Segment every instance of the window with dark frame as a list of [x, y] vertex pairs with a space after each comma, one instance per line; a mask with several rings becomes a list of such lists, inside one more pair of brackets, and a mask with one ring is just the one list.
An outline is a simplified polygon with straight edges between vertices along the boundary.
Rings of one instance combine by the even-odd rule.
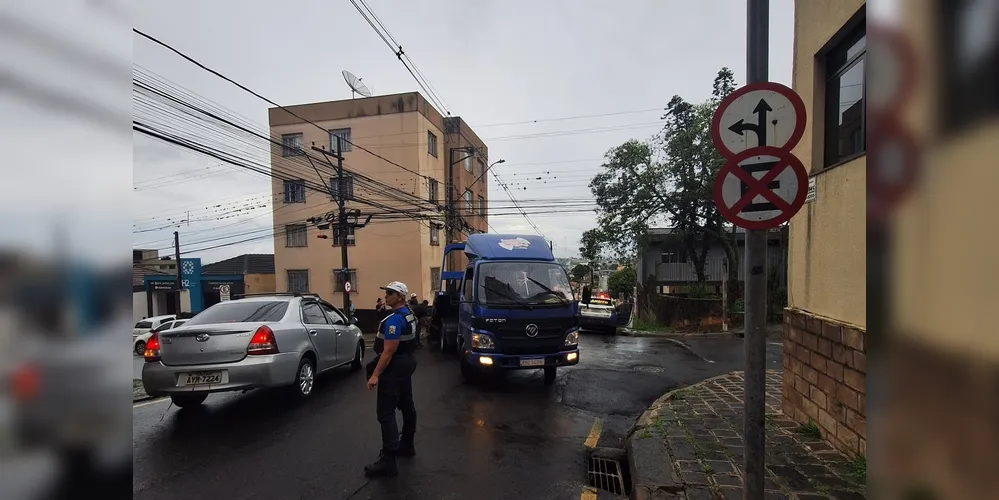
[[330, 142], [330, 151], [335, 153], [337, 150], [337, 142], [336, 137], [339, 137], [343, 139], [343, 152], [350, 152], [352, 149], [352, 144], [350, 143], [351, 137], [351, 128], [343, 128], [341, 129], [335, 129], [329, 130]]
[[357, 269], [348, 269], [346, 274], [340, 269], [333, 270], [335, 283], [334, 286], [334, 292], [344, 292], [345, 282], [349, 280], [351, 284], [351, 289], [349, 293], [357, 293], [358, 289], [357, 282]]
[[436, 203], [438, 200], [439, 183], [436, 179], [430, 178], [428, 180], [428, 200], [431, 202]]
[[292, 225], [285, 225], [286, 247], [307, 247], [307, 224], [290, 224]]
[[[341, 233], [340, 226], [336, 224], [332, 225], [333, 239], [332, 246], [341, 246], [340, 235]], [[347, 238], [346, 242], [348, 246], [356, 245], [355, 227], [348, 225], [347, 232]]]
[[466, 214], [470, 214], [474, 213], [474, 209], [472, 199], [472, 194], [470, 190], [466, 190], [464, 194], [465, 206]]
[[428, 147], [428, 153], [434, 157], [438, 157], [438, 152], [437, 137], [432, 131], [428, 131], [427, 141]]
[[305, 187], [304, 180], [284, 180], [284, 203], [306, 203]]
[[440, 246], [440, 226], [437, 224], [430, 224], [430, 246]]
[[288, 292], [297, 292], [302, 293], [309, 292], [309, 281], [308, 270], [287, 270], [287, 284]]
[[661, 254], [661, 262], [665, 264], [674, 264], [685, 263], [688, 261], [686, 249], [680, 248], [669, 248], [663, 250]]
[[866, 25], [861, 18], [859, 25], [854, 23], [847, 27], [847, 35], [824, 55], [826, 71], [825, 108], [825, 167], [833, 166], [860, 155], [866, 151], [866, 80], [865, 72], [866, 56]]
[[478, 212], [480, 216], [485, 217], [486, 215], [485, 201], [483, 195], [482, 197], [481, 195], [477, 197], [478, 205]]
[[464, 164], [464, 169], [468, 172], [472, 172], [472, 166], [473, 162], [472, 159], [475, 154], [468, 152], [461, 152], [466, 155], [463, 160]]
[[281, 136], [282, 140], [282, 156], [286, 157], [304, 155], [304, 152], [302, 148], [303, 140], [303, 133], [295, 133], [293, 134], [284, 134]]
[[[344, 175], [343, 178], [344, 180], [345, 200], [354, 200], [354, 178], [350, 175]], [[340, 188], [339, 187], [338, 177], [331, 177], [329, 187], [330, 185], [331, 199], [335, 200], [339, 199]]]
[[939, 127], [943, 135], [959, 133], [999, 115], [999, 56], [999, 37], [995, 36], [999, 29], [999, 6], [992, 0], [936, 0], [936, 19], [938, 26], [938, 54], [940, 82], [939, 91], [939, 115], [943, 124]]
[[477, 162], [477, 171], [473, 173], [477, 176], [482, 174], [485, 170], [485, 164], [484, 162], [480, 157]]
[[440, 291], [441, 273], [441, 267], [430, 267], [430, 271], [431, 291]]

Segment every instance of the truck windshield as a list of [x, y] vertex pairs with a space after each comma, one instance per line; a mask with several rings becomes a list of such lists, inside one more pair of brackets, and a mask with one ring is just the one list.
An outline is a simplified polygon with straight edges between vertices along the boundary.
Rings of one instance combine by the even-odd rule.
[[487, 262], [479, 266], [476, 280], [478, 284], [478, 303], [485, 305], [565, 305], [572, 300], [571, 290], [566, 273], [559, 264], [546, 262]]

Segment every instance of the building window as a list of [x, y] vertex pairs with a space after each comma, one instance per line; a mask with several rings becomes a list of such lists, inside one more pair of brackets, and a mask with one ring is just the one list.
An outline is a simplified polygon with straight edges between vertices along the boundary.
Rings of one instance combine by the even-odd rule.
[[302, 155], [305, 153], [302, 148], [303, 138], [303, 133], [297, 133], [295, 134], [282, 134], [282, 156], [286, 157]]
[[[348, 175], [344, 175], [343, 189], [346, 200], [354, 200], [354, 181], [353, 176]], [[330, 177], [330, 185], [331, 199], [335, 200], [339, 199], [338, 195], [341, 191], [337, 177]]]
[[342, 129], [335, 129], [329, 130], [330, 144], [330, 151], [337, 153], [337, 142], [336, 137], [339, 137], [343, 139], [343, 152], [348, 152], [352, 150], [352, 144], [350, 143], [351, 137], [351, 128], [344, 128]]
[[350, 293], [357, 293], [358, 289], [357, 276], [357, 269], [348, 269], [346, 274], [342, 269], [333, 270], [335, 285], [334, 292], [343, 292], [345, 287], [345, 282], [349, 280], [351, 284], [351, 288]]
[[466, 214], [470, 214], [474, 213], [474, 209], [472, 199], [472, 194], [470, 190], [466, 190], [464, 194], [465, 206]]
[[307, 224], [292, 224], [292, 225], [285, 225], [286, 247], [307, 247]]
[[436, 203], [438, 200], [439, 183], [436, 179], [430, 178], [428, 181], [428, 198], [430, 202]]
[[685, 249], [679, 248], [681, 249], [672, 249], [664, 250], [661, 255], [663, 264], [676, 264], [685, 263], [688, 261], [687, 257], [687, 253]]
[[479, 176], [483, 174], [485, 169], [485, 165], [484, 161], [480, 158], [479, 160], [478, 158], [477, 165], [478, 169], [475, 173], [476, 176]]
[[305, 185], [303, 180], [284, 180], [284, 203], [305, 203]]
[[436, 224], [430, 224], [430, 246], [440, 246], [440, 226]]
[[831, 48], [825, 55], [826, 75], [825, 111], [826, 115], [825, 146], [825, 167], [831, 166], [858, 155], [866, 151], [866, 84], [865, 71], [866, 49], [866, 23], [855, 27], [851, 23], [848, 34], [841, 42]]
[[440, 291], [441, 273], [441, 267], [430, 267], [430, 271], [431, 291]]
[[477, 200], [478, 202], [478, 214], [484, 217], [486, 215], [485, 202], [483, 196], [478, 196]]
[[472, 162], [473, 164], [472, 157], [475, 155], [471, 152], [465, 152], [466, 156], [463, 161], [464, 161], [464, 169], [468, 172], [472, 172]]
[[428, 153], [433, 156], [438, 158], [438, 150], [437, 137], [432, 131], [428, 131], [427, 141], [428, 147]]
[[[351, 226], [348, 226], [347, 231], [347, 237], [346, 242], [348, 246], [354, 245], [356, 244], [355, 231], [355, 227]], [[332, 229], [333, 229], [333, 246], [341, 246], [340, 236], [341, 232], [340, 230], [340, 226], [335, 224]]]
[[287, 270], [287, 278], [288, 282], [287, 289], [288, 292], [298, 292], [302, 293], [309, 292], [309, 281], [308, 270]]
[[999, 74], [996, 70], [999, 64], [999, 4], [990, 0], [938, 0], [936, 4], [940, 48], [939, 52], [941, 91], [939, 113], [943, 120], [943, 134], [956, 133], [999, 115]]

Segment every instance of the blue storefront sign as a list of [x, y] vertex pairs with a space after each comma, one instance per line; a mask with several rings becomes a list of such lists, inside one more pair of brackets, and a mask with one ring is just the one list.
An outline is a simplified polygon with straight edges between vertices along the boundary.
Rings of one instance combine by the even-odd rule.
[[202, 288], [201, 258], [180, 258], [181, 283], [183, 288], [189, 291], [190, 303], [190, 308], [192, 313], [198, 313], [204, 308]]

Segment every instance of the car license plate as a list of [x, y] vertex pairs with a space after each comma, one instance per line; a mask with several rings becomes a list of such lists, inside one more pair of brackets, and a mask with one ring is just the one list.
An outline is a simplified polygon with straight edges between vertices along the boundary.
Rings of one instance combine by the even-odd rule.
[[525, 358], [520, 360], [520, 366], [544, 366], [545, 362], [545, 358]]
[[204, 372], [198, 372], [182, 373], [178, 380], [178, 386], [184, 386], [207, 385], [217, 385], [223, 383], [223, 371], [208, 371]]

